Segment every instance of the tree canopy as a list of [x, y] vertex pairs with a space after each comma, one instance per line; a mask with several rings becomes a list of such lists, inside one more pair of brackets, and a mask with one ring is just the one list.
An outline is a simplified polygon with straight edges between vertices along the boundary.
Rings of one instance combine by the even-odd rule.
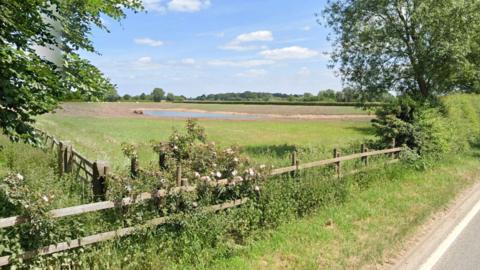
[[480, 0], [441, 0], [336, 0], [330, 1], [324, 12], [326, 23], [333, 29], [332, 39], [335, 47], [332, 55], [333, 65], [337, 65], [346, 85], [359, 90], [363, 96], [377, 95], [390, 91], [416, 97], [421, 100], [455, 91], [472, 92], [480, 90]]
[[152, 98], [154, 102], [159, 102], [164, 99], [165, 95], [165, 91], [161, 88], [154, 88], [151, 94]]
[[[91, 52], [96, 52], [90, 39], [92, 27], [97, 27], [108, 31], [102, 21], [101, 16], [106, 16], [116, 20], [120, 20], [125, 17], [124, 9], [141, 10], [141, 0], [110, 0], [94, 1], [72, 0], [12, 0], [0, 2], [0, 124], [5, 134], [9, 135], [12, 140], [32, 141], [34, 116], [54, 110], [62, 98], [73, 92], [88, 99], [104, 98], [105, 94], [112, 93], [115, 87], [100, 71], [76, 53], [79, 49]], [[62, 55], [61, 65], [54, 60], [43, 57], [38, 51], [39, 47], [49, 50], [60, 48]], [[56, 36], [54, 31], [61, 31], [60, 35]]]

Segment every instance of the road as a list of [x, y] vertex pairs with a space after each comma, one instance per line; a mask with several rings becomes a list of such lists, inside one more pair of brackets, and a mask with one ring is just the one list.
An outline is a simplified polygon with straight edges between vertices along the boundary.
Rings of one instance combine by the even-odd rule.
[[480, 269], [480, 215], [478, 212], [475, 216], [463, 230], [445, 252], [433, 267], [434, 270], [447, 270], [454, 269], [461, 270]]
[[477, 183], [469, 190], [460, 196], [446, 214], [431, 226], [425, 235], [421, 237], [417, 244], [410, 249], [405, 256], [398, 261], [393, 267], [393, 269], [412, 270], [410, 269], [431, 270], [448, 270], [452, 269], [459, 270], [475, 270], [480, 269], [480, 183]]

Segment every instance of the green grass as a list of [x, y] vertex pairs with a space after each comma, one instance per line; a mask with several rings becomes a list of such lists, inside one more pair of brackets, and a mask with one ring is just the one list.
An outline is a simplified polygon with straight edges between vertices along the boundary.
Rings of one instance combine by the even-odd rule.
[[[256, 206], [250, 205], [211, 215], [187, 215], [178, 223], [143, 232], [133, 236], [92, 246], [81, 252], [77, 259], [90, 267], [101, 269], [306, 269], [347, 269], [376, 268], [398, 252], [407, 238], [435, 212], [442, 209], [458, 194], [477, 180], [480, 175], [478, 155], [478, 151], [439, 160], [426, 171], [419, 171], [405, 164], [398, 164], [391, 167], [349, 177], [338, 183], [336, 188], [345, 189], [342, 194], [315, 206], [301, 215], [296, 214], [298, 205], [288, 210], [293, 200], [282, 205], [283, 198], [276, 199], [294, 183], [278, 177], [263, 196], [267, 196], [263, 210], [278, 219], [273, 226], [250, 228], [251, 232], [240, 242], [231, 233], [232, 228], [247, 228], [255, 225], [249, 223], [249, 215], [256, 212]], [[300, 187], [296, 192], [308, 192], [321, 186], [322, 179], [308, 173], [295, 181]], [[90, 217], [88, 222], [94, 222], [103, 216], [99, 215], [94, 218]], [[323, 194], [327, 197], [331, 190]]]
[[[84, 263], [83, 267], [118, 269], [165, 268], [176, 269], [342, 269], [375, 267], [397, 251], [405, 239], [434, 212], [441, 208], [480, 174], [478, 152], [473, 151], [461, 156], [453, 155], [436, 163], [428, 171], [418, 171], [404, 164], [357, 175], [338, 181], [334, 178], [324, 178], [315, 170], [309, 170], [296, 179], [273, 178], [265, 184], [259, 203], [213, 215], [192, 214], [175, 223], [119, 240], [93, 246], [65, 256]], [[240, 144], [244, 152], [258, 162], [270, 164], [289, 164], [288, 155], [295, 145], [303, 149], [301, 161], [330, 157], [332, 147], [341, 147], [373, 137], [368, 121], [289, 121], [285, 120], [237, 121], [202, 120], [201, 125], [205, 127], [210, 139], [223, 146]], [[37, 126], [62, 139], [72, 141], [76, 148], [93, 159], [108, 159], [117, 167], [127, 167], [129, 162], [120, 153], [120, 143], [127, 142], [140, 144], [140, 157], [142, 162], [156, 160], [148, 145], [149, 140], [166, 140], [173, 127], [181, 128], [185, 121], [175, 120], [48, 115], [40, 118]], [[22, 172], [33, 192], [54, 194], [56, 199], [51, 208], [85, 202], [79, 184], [74, 179], [54, 177], [55, 157], [50, 153], [24, 145], [8, 143], [4, 137], [0, 137], [0, 143], [6, 147], [0, 153], [0, 171], [2, 175], [9, 171]], [[154, 203], [127, 209], [127, 214], [117, 210], [94, 213], [57, 221], [56, 234], [61, 239], [70, 231], [69, 237], [78, 237], [122, 227], [131, 222], [140, 223], [159, 214]], [[332, 225], [326, 225], [326, 220], [331, 220]], [[8, 217], [12, 213], [0, 213]], [[52, 265], [60, 263], [53, 260]]]
[[[200, 124], [205, 127], [209, 140], [214, 141], [221, 146], [239, 145], [243, 147], [243, 152], [259, 163], [265, 163], [279, 165], [286, 165], [289, 161], [289, 155], [296, 146], [320, 149], [315, 153], [325, 153], [325, 155], [317, 155], [308, 158], [315, 159], [320, 159], [330, 155], [333, 148], [364, 140], [373, 137], [369, 121], [301, 121], [279, 120], [243, 121], [201, 120]], [[173, 128], [181, 129], [185, 124], [185, 120], [141, 119], [78, 117], [48, 115], [39, 119], [38, 127], [63, 140], [70, 140], [75, 147], [91, 159], [108, 160], [116, 166], [127, 166], [128, 162], [121, 153], [121, 143], [126, 142], [139, 145], [140, 162], [144, 164], [157, 159], [150, 147], [150, 140], [165, 141], [171, 133]]]
[[[259, 240], [252, 240], [247, 246], [243, 247], [224, 258], [216, 259], [213, 263], [204, 261], [194, 268], [217, 269], [347, 269], [372, 268], [382, 264], [397, 253], [407, 238], [435, 212], [441, 209], [459, 193], [479, 178], [480, 174], [478, 153], [465, 156], [457, 156], [446, 159], [427, 171], [420, 172], [401, 165], [385, 172], [372, 173], [369, 177], [373, 179], [367, 188], [361, 186], [358, 181], [361, 177], [356, 176], [349, 187], [349, 196], [343, 204], [329, 206], [304, 218], [296, 219], [282, 225], [276, 229], [262, 234]], [[187, 268], [187, 265], [169, 265], [177, 269]], [[331, 221], [333, 225], [328, 225], [326, 221]]]

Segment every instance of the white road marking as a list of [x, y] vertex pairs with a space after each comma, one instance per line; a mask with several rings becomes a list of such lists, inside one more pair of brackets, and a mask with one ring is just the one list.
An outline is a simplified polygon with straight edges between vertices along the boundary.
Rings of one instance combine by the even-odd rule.
[[425, 263], [423, 263], [419, 269], [422, 270], [431, 270], [434, 266], [443, 255], [453, 243], [460, 234], [480, 210], [480, 201], [478, 201], [474, 206], [463, 219], [454, 229], [448, 236], [437, 248], [430, 256]]

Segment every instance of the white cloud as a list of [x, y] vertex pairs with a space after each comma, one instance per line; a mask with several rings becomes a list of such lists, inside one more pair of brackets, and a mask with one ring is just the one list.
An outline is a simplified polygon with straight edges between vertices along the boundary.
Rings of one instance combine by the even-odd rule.
[[264, 50], [268, 49], [268, 47], [263, 45], [264, 46], [247, 46], [245, 45], [228, 43], [228, 44], [225, 45], [220, 47], [222, 49], [227, 50], [240, 51], [259, 50]]
[[195, 12], [208, 7], [211, 3], [210, 0], [169, 0], [167, 4], [165, 0], [142, 0], [144, 8], [148, 11], [156, 12], [164, 14], [168, 10], [180, 12]]
[[170, 10], [182, 12], [194, 12], [206, 8], [210, 5], [210, 0], [171, 0], [168, 4], [168, 9]]
[[302, 67], [297, 73], [298, 75], [303, 76], [309, 76], [311, 73], [310, 69], [306, 67]]
[[151, 57], [146, 56], [144, 57], [140, 57], [140, 58], [136, 60], [136, 64], [143, 65], [147, 65], [152, 63], [153, 62]]
[[149, 38], [136, 38], [138, 39], [134, 39], [134, 41], [136, 44], [152, 46], [153, 47], [158, 47], [163, 45], [164, 43], [163, 41], [151, 39]]
[[164, 13], [166, 12], [166, 10], [165, 6], [162, 5], [162, 0], [143, 0], [143, 5], [146, 10], [155, 12]]
[[265, 50], [260, 52], [260, 55], [268, 59], [276, 60], [297, 59], [303, 59], [312, 57], [318, 55], [318, 52], [307, 48], [296, 46], [290, 46], [292, 47], [287, 47], [279, 49]]
[[311, 27], [309, 26], [305, 26], [300, 29], [303, 31], [310, 31], [311, 29]]
[[191, 58], [184, 58], [186, 59], [182, 59], [181, 62], [183, 64], [188, 65], [192, 65], [196, 63], [195, 59]]
[[272, 41], [273, 39], [273, 35], [271, 31], [261, 30], [263, 31], [258, 31], [242, 34], [237, 36], [234, 41], [235, 42], [239, 43], [257, 41]]
[[247, 77], [252, 78], [259, 77], [263, 76], [267, 74], [267, 71], [263, 69], [250, 69], [244, 72], [238, 73], [237, 72], [236, 76], [243, 77]]
[[144, 71], [147, 70], [157, 70], [162, 68], [165, 67], [165, 66], [159, 63], [155, 62], [152, 58], [148, 56], [144, 56], [139, 58], [133, 62], [132, 68], [136, 70], [140, 70]]
[[208, 62], [209, 65], [216, 66], [220, 66], [239, 67], [243, 67], [248, 68], [262, 66], [274, 64], [275, 62], [271, 60], [259, 59], [255, 59], [251, 60], [234, 61], [226, 60], [213, 60]]
[[251, 42], [269, 41], [273, 41], [273, 35], [271, 31], [263, 30], [259, 31], [257, 31], [238, 35], [237, 37], [225, 45], [221, 47], [222, 49], [231, 50], [241, 51], [259, 49], [266, 49], [266, 47], [264, 46], [247, 46], [243, 44]]

